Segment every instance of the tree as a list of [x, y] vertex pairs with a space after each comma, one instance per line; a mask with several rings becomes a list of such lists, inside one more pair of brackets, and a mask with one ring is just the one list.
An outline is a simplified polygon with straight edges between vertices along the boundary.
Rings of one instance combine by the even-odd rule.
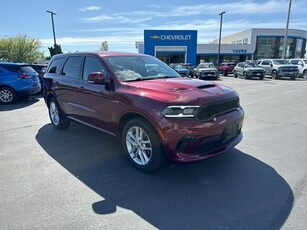
[[105, 41], [101, 43], [101, 47], [100, 50], [103, 51], [108, 51], [109, 49], [107, 41]]
[[61, 54], [63, 53], [61, 47], [61, 45], [55, 44], [54, 43], [54, 47], [48, 47], [50, 53], [50, 57], [51, 57], [57, 54]]
[[31, 37], [27, 35], [22, 35], [20, 34], [16, 36], [5, 36], [4, 38], [0, 39], [0, 60], [5, 60], [11, 62], [36, 63], [34, 62], [36, 62], [44, 57], [43, 52], [39, 51], [40, 47], [41, 47], [41, 43], [38, 39], [34, 38]]

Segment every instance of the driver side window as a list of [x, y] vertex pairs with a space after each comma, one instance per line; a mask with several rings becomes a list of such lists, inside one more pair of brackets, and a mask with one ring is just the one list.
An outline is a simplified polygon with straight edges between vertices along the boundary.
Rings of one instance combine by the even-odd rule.
[[86, 57], [84, 63], [84, 65], [82, 79], [86, 81], [88, 80], [88, 75], [93, 72], [101, 72], [106, 76], [107, 74], [103, 65], [100, 61], [100, 60], [95, 57]]

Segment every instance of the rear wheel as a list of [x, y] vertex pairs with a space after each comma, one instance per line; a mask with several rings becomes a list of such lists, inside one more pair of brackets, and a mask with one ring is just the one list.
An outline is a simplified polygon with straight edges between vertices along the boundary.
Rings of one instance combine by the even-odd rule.
[[307, 70], [304, 70], [303, 74], [303, 78], [306, 79], [307, 79]]
[[17, 100], [17, 96], [15, 91], [12, 89], [8, 87], [1, 87], [0, 90], [0, 102], [4, 104], [9, 104], [13, 103]]
[[49, 115], [51, 122], [54, 127], [58, 129], [62, 129], [66, 128], [70, 125], [70, 121], [65, 115], [62, 111], [56, 99], [54, 97], [50, 99], [48, 107], [49, 111]]
[[159, 137], [155, 129], [144, 119], [140, 118], [135, 118], [137, 119], [130, 120], [125, 126], [122, 133], [122, 142], [123, 146], [127, 153], [129, 160], [134, 167], [144, 172], [152, 171], [157, 169], [163, 165], [165, 161], [165, 157], [161, 142]]

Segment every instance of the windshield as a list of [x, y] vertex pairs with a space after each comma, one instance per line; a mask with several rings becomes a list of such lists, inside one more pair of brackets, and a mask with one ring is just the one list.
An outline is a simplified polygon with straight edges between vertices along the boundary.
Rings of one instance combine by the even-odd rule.
[[249, 68], [254, 67], [258, 67], [258, 64], [254, 62], [249, 62], [251, 63], [245, 63], [244, 67]]
[[171, 64], [171, 67], [175, 69], [185, 69], [188, 67], [186, 67], [182, 64]]
[[198, 68], [214, 68], [214, 67], [213, 63], [200, 63], [198, 66]]
[[148, 56], [114, 56], [110, 57], [106, 57], [106, 58], [113, 70], [121, 81], [126, 81], [145, 80], [149, 80], [170, 77], [182, 77], [178, 73], [163, 62], [156, 58]]
[[273, 60], [273, 63], [277, 65], [279, 65], [282, 64], [280, 65], [287, 64], [289, 63], [287, 61], [283, 59], [278, 59], [280, 60]]

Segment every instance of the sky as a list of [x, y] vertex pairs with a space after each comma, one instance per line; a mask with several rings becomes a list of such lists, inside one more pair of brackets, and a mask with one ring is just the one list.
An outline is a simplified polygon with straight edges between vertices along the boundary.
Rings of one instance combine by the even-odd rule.
[[[218, 38], [219, 34], [220, 18], [219, 13], [224, 11], [222, 29], [222, 37], [253, 28], [286, 28], [289, 5], [289, 0], [213, 0], [209, 1], [203, 0], [155, 0], [151, 1], [141, 0], [56, 0], [49, 1], [43, 0], [2, 0], [0, 19], [0, 38], [7, 36], [26, 35], [40, 40], [42, 44], [41, 50], [49, 57], [48, 47], [54, 44], [51, 17], [47, 10], [56, 13], [54, 19], [56, 42], [61, 45], [63, 52], [99, 50], [102, 42], [107, 41], [110, 51], [138, 52], [134, 42], [143, 41], [143, 30], [198, 30], [198, 44], [209, 43]], [[289, 24], [289, 28], [307, 30], [307, 0], [293, 0], [292, 3]]]

